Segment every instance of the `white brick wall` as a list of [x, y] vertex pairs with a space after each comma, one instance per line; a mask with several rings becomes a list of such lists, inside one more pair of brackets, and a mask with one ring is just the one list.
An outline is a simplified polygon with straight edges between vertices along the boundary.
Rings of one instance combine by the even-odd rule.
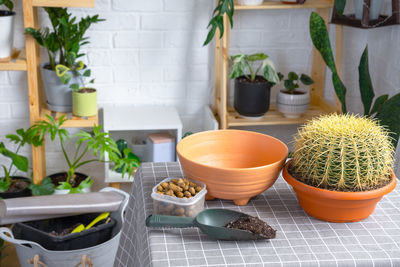
[[[215, 0], [96, 0], [96, 7], [92, 9], [71, 9], [77, 16], [98, 14], [107, 21], [94, 25], [90, 32], [91, 44], [87, 46], [87, 61], [93, 72], [99, 92], [100, 105], [111, 102], [129, 103], [134, 105], [147, 104], [173, 105], [177, 107], [188, 130], [195, 127], [191, 118], [200, 111], [204, 105], [213, 102], [213, 46], [202, 47], [202, 44], [207, 34], [206, 27], [215, 4]], [[231, 53], [244, 52], [265, 52], [272, 58], [280, 71], [285, 72], [292, 70], [300, 72], [310, 72], [312, 46], [308, 30], [308, 21], [311, 10], [279, 10], [275, 11], [236, 11], [234, 22], [234, 29], [231, 34]], [[344, 81], [348, 88], [348, 105], [351, 111], [361, 111], [358, 84], [357, 66], [364, 46], [368, 41], [370, 52], [370, 69], [377, 94], [399, 92], [400, 84], [400, 55], [398, 45], [400, 38], [400, 26], [394, 26], [374, 30], [344, 29]], [[26, 76], [23, 72], [0, 72], [0, 139], [17, 128], [29, 126], [28, 118]], [[62, 169], [64, 163], [55, 146], [48, 144], [47, 160], [50, 164], [49, 173]], [[18, 49], [24, 46], [21, 1], [15, 1], [17, 14], [16, 22], [15, 45]], [[261, 127], [256, 129], [281, 136], [285, 140], [290, 140], [296, 127], [277, 127], [265, 128]], [[326, 96], [333, 100], [333, 90], [328, 71]], [[39, 15], [41, 23], [48, 24], [42, 10]], [[273, 89], [272, 101], [277, 90], [279, 86]], [[102, 172], [95, 172], [95, 176], [102, 176]], [[92, 165], [90, 171], [97, 167]]]

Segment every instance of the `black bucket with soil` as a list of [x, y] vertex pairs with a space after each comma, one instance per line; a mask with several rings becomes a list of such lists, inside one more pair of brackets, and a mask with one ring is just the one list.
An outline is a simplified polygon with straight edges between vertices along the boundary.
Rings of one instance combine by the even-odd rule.
[[59, 218], [35, 221], [31, 222], [18, 223], [14, 226], [13, 231], [15, 238], [32, 241], [37, 243], [49, 250], [60, 251], [82, 249], [95, 246], [107, 241], [112, 238], [112, 231], [116, 224], [116, 221], [112, 218], [106, 219], [99, 222], [91, 228], [78, 233], [71, 233], [78, 225], [82, 224], [86, 226], [100, 214], [88, 214]]
[[27, 197], [32, 195], [29, 186], [31, 184], [31, 180], [27, 178], [18, 176], [14, 176], [12, 177], [11, 178], [11, 183], [9, 188], [7, 191], [0, 193], [0, 197], [4, 199], [16, 198], [23, 197]]

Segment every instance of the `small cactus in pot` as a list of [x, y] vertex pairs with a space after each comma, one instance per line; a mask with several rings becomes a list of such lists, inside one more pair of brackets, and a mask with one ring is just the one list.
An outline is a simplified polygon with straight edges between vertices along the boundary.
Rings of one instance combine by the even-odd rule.
[[376, 203], [386, 194], [393, 190], [396, 184], [396, 179], [393, 172], [394, 156], [394, 148], [390, 139], [388, 131], [375, 120], [365, 117], [346, 114], [344, 115], [333, 114], [316, 118], [301, 127], [295, 139], [293, 158], [285, 167], [283, 174], [286, 181], [292, 185], [298, 197], [299, 203], [308, 214], [319, 219], [335, 222], [359, 221], [367, 217], [374, 211]]

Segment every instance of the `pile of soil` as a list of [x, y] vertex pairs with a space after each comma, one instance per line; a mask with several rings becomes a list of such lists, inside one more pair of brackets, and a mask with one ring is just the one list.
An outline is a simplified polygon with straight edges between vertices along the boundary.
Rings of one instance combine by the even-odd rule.
[[5, 193], [9, 193], [22, 191], [23, 190], [29, 186], [30, 185], [26, 182], [21, 180], [16, 179], [12, 179], [9, 187], [7, 191], [5, 191]]
[[248, 215], [243, 215], [238, 219], [232, 222], [228, 223], [225, 227], [227, 228], [238, 229], [252, 232], [253, 233], [260, 235], [265, 238], [270, 239], [275, 238], [276, 236], [276, 232], [273, 228], [263, 221], [256, 217], [255, 217]]
[[254, 81], [249, 80], [249, 79], [244, 76], [240, 76], [242, 77], [238, 77], [237, 80], [242, 83], [251, 83], [253, 84], [264, 83], [268, 82], [264, 77], [260, 76], [256, 76]]
[[70, 234], [76, 227], [80, 225], [80, 223], [78, 223], [76, 224], [71, 227], [63, 229], [60, 233], [57, 233], [57, 232], [53, 230], [54, 231], [49, 232], [50, 235], [57, 236], [64, 236]]
[[[56, 187], [61, 183], [59, 182], [66, 182], [68, 176], [66, 172], [62, 173], [58, 173], [50, 176], [53, 183]], [[81, 182], [87, 178], [87, 176], [83, 174], [79, 173], [75, 173], [75, 176], [73, 180], [71, 178], [70, 182], [72, 186], [73, 187], [77, 187]]]

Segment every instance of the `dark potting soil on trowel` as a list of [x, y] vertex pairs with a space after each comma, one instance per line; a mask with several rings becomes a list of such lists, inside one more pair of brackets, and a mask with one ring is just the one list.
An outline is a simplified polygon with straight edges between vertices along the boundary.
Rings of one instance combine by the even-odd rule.
[[260, 235], [266, 238], [271, 239], [276, 237], [276, 232], [273, 228], [263, 221], [256, 217], [255, 217], [248, 215], [243, 215], [238, 219], [232, 222], [228, 223], [225, 227], [230, 228], [244, 230]]

